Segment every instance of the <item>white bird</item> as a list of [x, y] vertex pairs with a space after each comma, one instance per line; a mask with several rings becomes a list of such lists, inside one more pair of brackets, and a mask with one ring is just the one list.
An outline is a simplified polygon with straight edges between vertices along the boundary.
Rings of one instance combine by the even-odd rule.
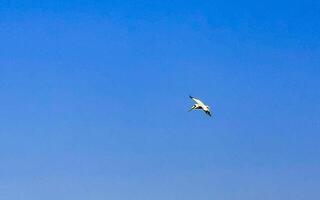
[[189, 96], [192, 100], [196, 102], [189, 111], [192, 111], [194, 109], [202, 109], [207, 115], [211, 116], [210, 107], [206, 105], [200, 100], [196, 98], [189, 95]]

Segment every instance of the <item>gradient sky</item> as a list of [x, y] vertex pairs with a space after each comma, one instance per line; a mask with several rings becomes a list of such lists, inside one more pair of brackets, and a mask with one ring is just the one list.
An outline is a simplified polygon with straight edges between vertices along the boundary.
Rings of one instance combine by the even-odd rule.
[[[131, 1], [48, 1], [25, 0], [15, 1], [1, 0], [0, 5], [0, 175], [0, 199], [9, 200], [172, 200], [320, 200], [320, 65], [320, 1], [221, 1], [176, 1], [172, 0], [152, 1], [141, 0]], [[187, 112], [193, 103], [188, 97], [189, 93], [200, 98], [212, 107], [214, 115], [211, 119], [199, 111]]]

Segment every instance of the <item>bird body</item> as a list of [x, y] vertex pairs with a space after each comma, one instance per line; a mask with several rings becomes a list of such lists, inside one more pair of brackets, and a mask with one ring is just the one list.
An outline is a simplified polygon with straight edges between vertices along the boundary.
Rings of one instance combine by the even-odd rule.
[[200, 109], [204, 111], [207, 115], [211, 116], [211, 114], [210, 107], [206, 105], [200, 100], [197, 98], [193, 97], [189, 95], [189, 96], [192, 100], [196, 102], [189, 111], [191, 111], [195, 109]]

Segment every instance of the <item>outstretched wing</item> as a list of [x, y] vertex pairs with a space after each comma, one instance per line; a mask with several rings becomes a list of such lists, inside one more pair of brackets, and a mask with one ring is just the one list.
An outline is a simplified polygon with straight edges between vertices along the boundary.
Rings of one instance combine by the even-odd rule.
[[194, 101], [201, 106], [205, 106], [205, 104], [200, 100], [196, 98], [189, 95], [190, 98]]
[[211, 112], [208, 110], [204, 110], [205, 113], [211, 117]]

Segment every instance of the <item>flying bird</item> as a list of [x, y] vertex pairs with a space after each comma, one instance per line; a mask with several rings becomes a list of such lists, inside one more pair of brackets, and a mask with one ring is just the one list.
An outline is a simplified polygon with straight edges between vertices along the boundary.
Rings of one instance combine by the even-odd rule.
[[189, 95], [189, 96], [192, 100], [196, 102], [189, 111], [191, 111], [195, 109], [200, 109], [204, 111], [207, 115], [211, 116], [210, 107], [206, 105], [200, 100], [196, 98]]

